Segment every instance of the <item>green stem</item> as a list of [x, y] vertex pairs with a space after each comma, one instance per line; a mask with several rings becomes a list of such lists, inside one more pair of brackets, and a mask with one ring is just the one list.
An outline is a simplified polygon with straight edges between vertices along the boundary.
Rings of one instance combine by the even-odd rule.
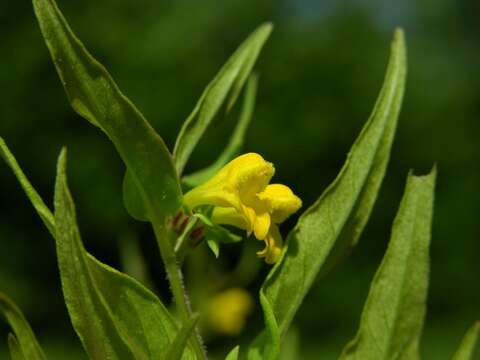
[[194, 216], [191, 216], [186, 226], [182, 233], [177, 239], [175, 245], [174, 250], [178, 260], [182, 263], [188, 243], [188, 239], [190, 235], [194, 229], [198, 221], [198, 218]]
[[[187, 294], [185, 290], [181, 271], [178, 265], [176, 256], [173, 245], [173, 233], [164, 226], [159, 226], [160, 222], [154, 221], [152, 222], [155, 235], [160, 251], [161, 256], [166, 269], [167, 275], [169, 280], [175, 303], [181, 319], [184, 324], [192, 317], [192, 313]], [[197, 359], [206, 360], [207, 358], [206, 354], [202, 345], [200, 335], [197, 328], [196, 328], [192, 337], [192, 343]]]

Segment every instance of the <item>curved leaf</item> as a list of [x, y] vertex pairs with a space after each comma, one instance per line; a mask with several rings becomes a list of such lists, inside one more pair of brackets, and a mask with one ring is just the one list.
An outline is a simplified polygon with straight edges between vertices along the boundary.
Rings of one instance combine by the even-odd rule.
[[7, 321], [12, 328], [16, 336], [9, 335], [9, 345], [12, 356], [12, 359], [20, 359], [25, 358], [33, 360], [45, 360], [46, 357], [37, 340], [31, 328], [20, 309], [15, 304], [15, 303], [4, 294], [0, 292], [0, 312], [3, 313]]
[[[76, 222], [76, 217], [74, 203], [67, 186], [66, 173], [66, 154], [64, 149], [59, 157], [55, 190], [55, 213], [57, 253], [64, 296], [73, 325], [91, 359], [150, 359], [161, 358], [177, 332], [177, 327], [167, 310], [155, 295], [133, 279], [99, 262], [85, 251]], [[193, 358], [192, 353], [187, 352], [189, 358]]]
[[226, 360], [238, 360], [239, 356], [239, 346], [237, 346], [231, 350], [227, 355], [225, 359]]
[[[373, 206], [387, 166], [403, 95], [406, 73], [406, 51], [402, 29], [398, 29], [395, 33], [385, 80], [371, 115], [351, 149], [344, 165], [337, 177], [314, 204], [300, 217], [296, 226], [287, 237], [285, 255], [271, 270], [261, 289], [265, 297], [265, 303], [273, 309], [275, 324], [267, 324], [267, 329], [278, 326], [281, 335], [285, 334], [297, 310], [314, 281], [319, 271], [329, 265], [326, 261], [329, 255], [336, 259], [344, 254], [346, 250], [356, 243], [368, 219]], [[263, 347], [264, 343], [258, 340], [254, 343], [253, 348]]]
[[344, 349], [340, 359], [376, 359], [380, 360], [399, 359], [409, 360], [420, 359], [419, 352], [419, 346], [426, 310], [430, 261], [429, 254], [436, 173], [434, 169], [429, 175], [420, 177], [409, 175], [403, 197], [393, 224], [391, 239], [381, 264], [372, 282], [368, 297], [364, 307], [357, 335]]
[[230, 97], [227, 106], [227, 110], [232, 106], [249, 75], [258, 56], [264, 44], [272, 30], [272, 24], [266, 23], [257, 28], [240, 46], [221, 69], [215, 77], [208, 85], [201, 96], [192, 112], [183, 124], [176, 141], [174, 152], [174, 159], [177, 172], [180, 176], [193, 150], [211, 123], [211, 122], [230, 93]]
[[183, 184], [190, 188], [197, 186], [209, 179], [216, 173], [226, 164], [235, 157], [240, 154], [244, 142], [245, 134], [251, 121], [254, 107], [256, 94], [258, 83], [258, 77], [255, 75], [251, 75], [247, 83], [242, 108], [238, 122], [226, 147], [214, 163], [207, 167], [194, 173], [188, 175], [182, 178]]
[[34, 207], [37, 213], [45, 225], [52, 236], [55, 236], [55, 232], [54, 217], [50, 210], [30, 183], [13, 155], [9, 149], [3, 138], [0, 137], [0, 155], [11, 169], [19, 182], [22, 188]]
[[[157, 297], [133, 279], [100, 262], [85, 251], [78, 236], [78, 230], [73, 222], [75, 239], [67, 238], [77, 246], [71, 249], [78, 257], [69, 263], [81, 265], [83, 269], [88, 269], [87, 276], [83, 278], [95, 284], [95, 291], [91, 296], [97, 299], [95, 303], [103, 306], [92, 309], [84, 308], [88, 311], [94, 311], [88, 318], [95, 317], [96, 311], [100, 311], [107, 316], [121, 318], [125, 316], [123, 323], [110, 327], [115, 332], [122, 331], [130, 340], [134, 347], [145, 346], [144, 351], [160, 356], [174, 338], [178, 330], [171, 316]], [[47, 228], [51, 230], [52, 236], [56, 239], [56, 243], [60, 243], [57, 234], [54, 216], [24, 174], [13, 155], [4, 142], [0, 141], [0, 149], [2, 155], [12, 169], [23, 189]], [[80, 288], [77, 283], [79, 278], [72, 276], [64, 290], [72, 294], [76, 291], [83, 293], [82, 289], [92, 289], [94, 286]], [[83, 295], [79, 298], [72, 295], [66, 298], [66, 302], [70, 304], [68, 308], [79, 306], [84, 302], [90, 302]], [[99, 337], [97, 332], [83, 334], [91, 338], [90, 342], [95, 342]], [[66, 258], [67, 264], [72, 253], [62, 252], [62, 258]], [[72, 310], [71, 317], [79, 316], [80, 311]], [[189, 348], [183, 358], [192, 358]], [[73, 271], [73, 268], [67, 267], [66, 271]], [[142, 329], [136, 332], [135, 329]]]
[[[106, 69], [92, 57], [73, 33], [57, 6], [54, 0], [33, 0], [34, 9], [44, 38], [71, 104], [75, 111], [90, 122], [103, 130], [113, 143], [124, 162], [133, 181], [131, 193], [139, 197], [147, 212], [133, 215], [150, 219], [155, 215], [158, 219], [158, 226], [164, 226], [162, 219], [175, 213], [181, 207], [181, 195], [180, 186], [171, 156], [163, 141], [132, 103], [123, 95]], [[131, 210], [127, 203], [127, 210]]]
[[471, 360], [478, 359], [478, 356], [480, 356], [480, 346], [479, 342], [480, 332], [480, 322], [477, 321], [468, 331], [463, 338], [459, 348], [453, 356], [452, 360]]

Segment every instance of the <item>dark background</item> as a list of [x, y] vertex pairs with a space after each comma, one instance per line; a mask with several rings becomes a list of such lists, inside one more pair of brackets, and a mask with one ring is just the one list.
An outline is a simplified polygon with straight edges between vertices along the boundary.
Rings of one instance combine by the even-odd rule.
[[[277, 166], [276, 180], [290, 185], [308, 207], [333, 179], [343, 163], [348, 150], [369, 115], [383, 79], [393, 28], [403, 26], [407, 35], [409, 66], [406, 94], [388, 172], [368, 226], [351, 257], [327, 277], [317, 282], [296, 317], [303, 358], [334, 359], [356, 330], [370, 282], [386, 248], [391, 225], [409, 168], [424, 174], [437, 162], [439, 172], [433, 233], [429, 305], [421, 351], [427, 359], [449, 359], [467, 327], [480, 316], [480, 285], [479, 167], [480, 62], [479, 27], [480, 4], [475, 0], [333, 1], [293, 0], [269, 1], [247, 0], [212, 1], [88, 0], [77, 2], [61, 0], [57, 1], [74, 30], [90, 50], [108, 68], [122, 90], [134, 101], [171, 148], [179, 129], [204, 88], [240, 42], [263, 21], [273, 21], [276, 27], [257, 64], [260, 80], [254, 120], [247, 135], [245, 150], [258, 152]], [[124, 166], [103, 134], [72, 112], [44, 44], [29, 1], [0, 0], [0, 132], [43, 197], [51, 200], [56, 158], [63, 144], [68, 146], [70, 185], [76, 201], [85, 246], [102, 261], [119, 268], [118, 238], [128, 231], [139, 235], [144, 253], [155, 254], [155, 245], [147, 226], [130, 220], [122, 205], [121, 188]], [[69, 321], [61, 292], [53, 242], [7, 167], [0, 163], [0, 290], [9, 294], [24, 311], [51, 359], [85, 358]], [[232, 118], [219, 122], [200, 145], [188, 166], [191, 171], [209, 164], [224, 145], [233, 123]], [[147, 255], [150, 272], [165, 301], [169, 299], [158, 255]], [[6, 345], [7, 325], [0, 323], [0, 359], [7, 358]], [[251, 316], [249, 322], [259, 327], [261, 316]], [[219, 348], [220, 338], [212, 342], [212, 350]], [[249, 289], [255, 292], [261, 277]], [[239, 339], [225, 339], [232, 344]]]

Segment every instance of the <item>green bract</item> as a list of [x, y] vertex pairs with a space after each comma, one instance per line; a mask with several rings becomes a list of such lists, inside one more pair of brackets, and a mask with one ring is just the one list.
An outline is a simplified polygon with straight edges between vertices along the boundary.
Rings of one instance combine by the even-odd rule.
[[[75, 205], [67, 183], [67, 156], [64, 148], [58, 159], [53, 212], [45, 203], [25, 175], [4, 141], [0, 137], [0, 154], [12, 171], [55, 242], [60, 276], [65, 303], [73, 326], [89, 358], [101, 360], [134, 359], [208, 359], [199, 325], [207, 323], [208, 305], [191, 302], [183, 282], [182, 261], [199, 255], [191, 249], [203, 240], [218, 258], [221, 246], [245, 239], [220, 224], [229, 224], [256, 234], [266, 229], [261, 239], [267, 241], [281, 238], [277, 225], [287, 217], [277, 215], [289, 207], [280, 190], [265, 193], [275, 168], [258, 154], [251, 155], [262, 159], [268, 171], [253, 166], [246, 172], [244, 161], [231, 168], [225, 165], [241, 154], [244, 140], [253, 113], [258, 79], [251, 71], [272, 29], [272, 24], [262, 24], [242, 43], [205, 89], [190, 115], [183, 124], [172, 152], [131, 101], [121, 92], [108, 72], [86, 49], [70, 28], [54, 0], [33, 0], [34, 9], [45, 41], [73, 109], [84, 118], [97, 127], [110, 139], [126, 167], [123, 189], [125, 207], [134, 218], [151, 223], [173, 296], [172, 306], [168, 307], [155, 293], [133, 278], [99, 261], [84, 248], [77, 223]], [[289, 332], [296, 313], [319, 274], [327, 275], [330, 269], [346, 257], [357, 243], [371, 213], [387, 168], [404, 92], [407, 68], [405, 40], [401, 29], [395, 31], [385, 79], [371, 115], [351, 149], [339, 174], [312, 206], [305, 210], [288, 236], [284, 247], [276, 246], [276, 261], [259, 290], [259, 300], [264, 314], [265, 328], [259, 335], [231, 349], [224, 359], [278, 359], [282, 345], [288, 357], [300, 357], [297, 332]], [[429, 251], [436, 170], [425, 176], [409, 175], [402, 200], [393, 224], [390, 243], [372, 283], [355, 338], [347, 344], [340, 355], [340, 359], [420, 359], [419, 347], [426, 310], [429, 270]], [[184, 176], [183, 171], [194, 149], [221, 110], [230, 111], [245, 86], [244, 99], [235, 129], [226, 147], [213, 164], [200, 171]], [[13, 331], [7, 338], [12, 360], [42, 360], [46, 357], [24, 316], [12, 300], [0, 292], [0, 309]], [[480, 327], [477, 322], [467, 333], [453, 359], [458, 360], [474, 360]], [[220, 173], [212, 193], [207, 201], [189, 206], [189, 195]], [[247, 285], [234, 270], [235, 284], [222, 284], [221, 291]], [[215, 222], [214, 211], [223, 213], [224, 223]], [[207, 300], [213, 298], [210, 289], [201, 288]], [[256, 270], [246, 260], [238, 268]], [[229, 218], [228, 206], [236, 211], [237, 218]], [[218, 315], [224, 309], [208, 309]], [[134, 262], [142, 262], [136, 251]], [[232, 321], [229, 316], [218, 321]]]

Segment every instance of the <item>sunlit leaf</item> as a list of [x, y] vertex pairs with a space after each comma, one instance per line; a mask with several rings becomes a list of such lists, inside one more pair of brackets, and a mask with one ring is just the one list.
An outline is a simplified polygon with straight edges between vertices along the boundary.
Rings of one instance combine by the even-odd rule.
[[9, 343], [10, 351], [14, 360], [18, 359], [39, 360], [45, 360], [46, 357], [37, 340], [31, 328], [20, 309], [15, 304], [15, 303], [4, 294], [0, 292], [0, 313], [2, 313], [13, 330], [16, 336], [9, 336]]
[[451, 360], [474, 360], [480, 358], [480, 344], [479, 340], [480, 334], [480, 322], [476, 322], [468, 331], [465, 335], [458, 349]]
[[[371, 115], [351, 149], [345, 163], [338, 176], [313, 205], [307, 209], [287, 238], [285, 255], [271, 270], [261, 289], [261, 299], [264, 295], [264, 301], [273, 311], [275, 324], [266, 324], [267, 329], [278, 328], [281, 335], [285, 334], [297, 310], [321, 269], [325, 267], [327, 258], [330, 254], [335, 259], [356, 243], [369, 217], [385, 172], [389, 157], [403, 95], [406, 73], [406, 52], [402, 30], [396, 30], [392, 45], [390, 58], [383, 86]], [[259, 337], [252, 347], [250, 353], [262, 353], [261, 348], [266, 344]]]
[[393, 224], [390, 242], [381, 264], [375, 275], [362, 313], [359, 329], [355, 337], [344, 349], [340, 359], [345, 360], [352, 359], [376, 359], [380, 360], [401, 359], [410, 360], [419, 359], [419, 345], [425, 317], [430, 263], [429, 250], [432, 220], [436, 171], [434, 169], [428, 176], [418, 176], [409, 175], [402, 200]]
[[[57, 254], [64, 296], [73, 325], [91, 359], [149, 359], [162, 358], [168, 346], [173, 340], [178, 330], [171, 316], [158, 298], [135, 280], [96, 260], [85, 251], [76, 222], [76, 217], [74, 203], [67, 186], [66, 173], [66, 152], [62, 151], [58, 164], [55, 192], [55, 214]], [[187, 350], [188, 358], [193, 358], [192, 354]]]
[[[153, 354], [162, 353], [176, 334], [176, 327], [170, 315], [157, 297], [131, 278], [100, 262], [85, 252], [79, 238], [75, 243], [79, 247], [80, 255], [75, 261], [81, 261], [89, 270], [89, 279], [96, 284], [98, 294], [97, 298], [103, 298], [103, 306], [99, 309], [109, 308], [113, 316], [119, 318], [125, 315], [125, 324], [119, 327], [130, 338], [132, 343], [139, 343], [145, 341], [153, 343], [145, 347], [145, 351], [149, 351]], [[57, 234], [54, 216], [26, 177], [12, 154], [4, 142], [0, 141], [0, 148], [2, 156], [12, 169], [23, 189], [45, 225], [51, 232], [55, 239]], [[70, 284], [72, 292], [76, 291], [77, 279], [73, 278]], [[66, 301], [77, 301], [82, 300], [86, 301], [84, 297], [77, 298], [73, 296]], [[135, 329], [145, 329], [148, 333], [140, 333], [133, 331]], [[95, 342], [96, 333], [89, 334]], [[190, 356], [191, 352], [187, 350], [186, 356]], [[67, 266], [67, 270], [74, 271], [72, 269]], [[75, 226], [76, 233], [78, 237], [78, 230]]]
[[230, 139], [226, 147], [214, 163], [206, 168], [184, 177], [182, 179], [183, 184], [188, 187], [192, 188], [206, 181], [221, 169], [227, 163], [238, 155], [239, 155], [242, 149], [246, 132], [250, 123], [252, 117], [255, 104], [255, 100], [258, 83], [258, 79], [256, 75], [251, 75], [246, 86], [244, 99], [239, 119]]
[[227, 355], [225, 359], [226, 360], [238, 360], [239, 356], [239, 346], [237, 346], [231, 350]]
[[[181, 196], [180, 187], [171, 156], [163, 141], [135, 107], [121, 92], [105, 68], [91, 56], [71, 30], [56, 4], [54, 0], [33, 0], [34, 7], [44, 38], [71, 104], [75, 111], [90, 122], [102, 129], [113, 143], [126, 165], [131, 181], [126, 190], [128, 194], [126, 206], [133, 216], [142, 219], [155, 217], [158, 225], [163, 224], [163, 218], [176, 212], [181, 204]], [[132, 207], [128, 201], [134, 202]]]
[[[258, 56], [264, 44], [272, 30], [272, 25], [268, 23], [262, 25], [253, 32], [240, 46], [221, 69], [214, 79], [209, 83], [201, 96], [192, 112], [182, 126], [175, 145], [174, 154], [175, 166], [180, 176], [193, 150], [209, 126], [224, 102], [228, 101], [227, 108], [232, 106], [249, 75]], [[227, 99], [230, 93], [230, 98]]]

